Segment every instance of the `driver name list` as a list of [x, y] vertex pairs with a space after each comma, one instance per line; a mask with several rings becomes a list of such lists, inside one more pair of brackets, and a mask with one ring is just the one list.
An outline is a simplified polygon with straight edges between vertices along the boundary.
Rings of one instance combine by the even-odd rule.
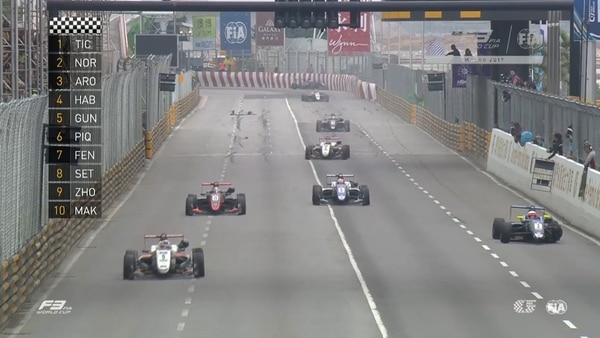
[[[78, 27], [69, 27], [70, 18], [53, 18], [48, 38], [49, 90], [49, 121], [46, 134], [47, 138], [46, 154], [48, 183], [48, 206], [49, 218], [100, 218], [102, 214], [101, 206], [102, 196], [102, 85], [102, 45], [101, 20], [96, 18], [77, 18]], [[81, 29], [81, 22], [85, 22], [88, 27]], [[88, 25], [99, 25], [93, 28]]]

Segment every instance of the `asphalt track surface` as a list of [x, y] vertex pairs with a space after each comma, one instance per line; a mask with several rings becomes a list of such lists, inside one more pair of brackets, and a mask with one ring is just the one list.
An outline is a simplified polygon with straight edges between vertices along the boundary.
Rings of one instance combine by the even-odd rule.
[[[462, 338], [549, 337], [591, 337], [600, 330], [597, 287], [600, 250], [595, 244], [567, 230], [559, 244], [501, 244], [491, 239], [492, 217], [507, 216], [509, 204], [525, 203], [417, 129], [371, 103], [356, 99], [345, 93], [331, 93], [331, 103], [303, 103], [298, 92], [203, 90], [208, 99], [205, 106], [186, 119], [161, 150], [134, 191], [69, 270], [61, 269], [32, 298], [31, 307], [4, 330], [4, 335], [18, 334], [36, 338], [71, 337], [242, 337], [259, 338], [302, 337], [381, 337], [382, 328], [375, 320], [361, 282], [365, 282], [390, 337], [458, 337]], [[351, 133], [336, 133], [352, 148], [350, 161], [312, 161], [321, 181], [327, 173], [354, 173], [358, 181], [371, 187], [371, 206], [332, 207], [362, 275], [358, 278], [327, 206], [311, 206], [311, 186], [316, 183], [309, 161], [303, 159], [303, 150], [288, 103], [305, 143], [316, 143], [319, 136], [329, 135], [315, 132], [315, 121], [326, 112], [340, 112], [353, 122]], [[126, 249], [141, 249], [144, 233], [185, 233], [193, 247], [204, 246], [206, 258], [206, 278], [198, 280], [184, 279], [122, 281], [122, 255]], [[222, 180], [233, 182], [237, 191], [247, 193], [248, 214], [244, 216], [186, 217], [183, 212], [185, 195], [198, 191], [200, 182]], [[66, 300], [72, 313], [61, 315], [34, 314], [42, 300]], [[548, 315], [544, 304], [551, 299], [565, 300], [569, 308], [564, 315]], [[517, 314], [512, 305], [518, 300], [538, 300], [532, 314]], [[252, 111], [254, 115], [228, 116], [230, 110]]]

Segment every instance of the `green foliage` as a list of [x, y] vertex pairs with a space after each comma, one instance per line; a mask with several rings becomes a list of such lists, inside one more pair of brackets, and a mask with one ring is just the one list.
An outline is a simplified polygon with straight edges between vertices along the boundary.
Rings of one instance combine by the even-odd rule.
[[153, 25], [154, 19], [144, 17], [142, 18], [139, 17], [133, 21], [127, 34], [128, 38], [129, 46], [129, 55], [135, 54], [135, 35], [141, 34], [148, 34], [151, 29]]
[[[560, 33], [560, 53], [561, 71], [560, 78], [561, 76], [561, 81], [568, 85], [569, 81], [570, 55], [570, 37], [568, 32], [561, 30]], [[542, 80], [543, 88], [547, 88], [547, 45], [542, 46], [543, 63], [537, 67], [541, 68], [543, 72], [542, 78], [540, 80], [540, 75], [536, 72], [534, 72], [534, 80], [536, 83]]]

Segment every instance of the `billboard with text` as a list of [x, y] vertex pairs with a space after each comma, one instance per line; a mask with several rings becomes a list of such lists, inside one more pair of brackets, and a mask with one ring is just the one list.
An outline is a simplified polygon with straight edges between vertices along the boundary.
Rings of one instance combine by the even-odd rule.
[[256, 46], [260, 47], [265, 46], [284, 46], [284, 29], [279, 29], [274, 27], [274, 13], [264, 12], [256, 12], [255, 34], [255, 38]]
[[217, 20], [216, 16], [196, 16], [193, 20], [192, 38], [193, 44], [193, 50], [216, 50], [217, 25]]
[[[361, 28], [357, 29], [353, 29], [346, 27], [341, 27], [337, 29], [328, 29], [328, 52], [330, 56], [343, 55], [347, 55], [357, 53], [365, 53], [371, 51], [371, 31], [370, 27], [371, 23], [371, 13], [361, 13]], [[339, 24], [349, 24], [349, 12], [343, 12], [339, 14]]]
[[220, 49], [227, 52], [229, 56], [237, 57], [246, 55], [250, 56], [252, 52], [251, 19], [251, 12], [222, 12], [220, 15], [220, 35], [221, 47]]

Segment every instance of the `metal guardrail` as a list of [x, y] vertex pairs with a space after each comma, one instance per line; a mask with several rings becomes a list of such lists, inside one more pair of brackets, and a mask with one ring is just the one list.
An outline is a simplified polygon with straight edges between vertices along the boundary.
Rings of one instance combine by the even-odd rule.
[[[42, 182], [42, 152], [43, 125], [47, 117], [47, 97], [36, 97], [30, 99], [0, 104], [0, 178], [3, 182], [0, 186], [0, 243], [2, 263], [0, 270], [0, 327], [4, 326], [25, 302], [27, 298], [60, 263], [94, 223], [95, 219], [52, 220], [39, 225], [40, 214], [47, 215], [45, 195]], [[180, 101], [171, 106], [171, 95], [165, 95], [164, 101], [156, 85], [156, 91], [148, 90], [147, 84], [152, 81], [158, 84], [158, 73], [168, 70], [169, 59], [157, 59], [138, 61], [126, 71], [109, 75], [103, 79], [102, 107], [103, 135], [103, 208], [109, 207], [120, 194], [127, 189], [130, 182], [146, 164], [145, 145], [147, 141], [144, 127], [160, 138], [151, 140], [153, 151], [160, 146], [175, 125], [195, 108], [201, 99], [199, 87], [187, 86], [185, 82], [180, 84]], [[187, 74], [185, 78], [191, 81], [193, 77]], [[154, 102], [160, 102], [158, 108]]]

